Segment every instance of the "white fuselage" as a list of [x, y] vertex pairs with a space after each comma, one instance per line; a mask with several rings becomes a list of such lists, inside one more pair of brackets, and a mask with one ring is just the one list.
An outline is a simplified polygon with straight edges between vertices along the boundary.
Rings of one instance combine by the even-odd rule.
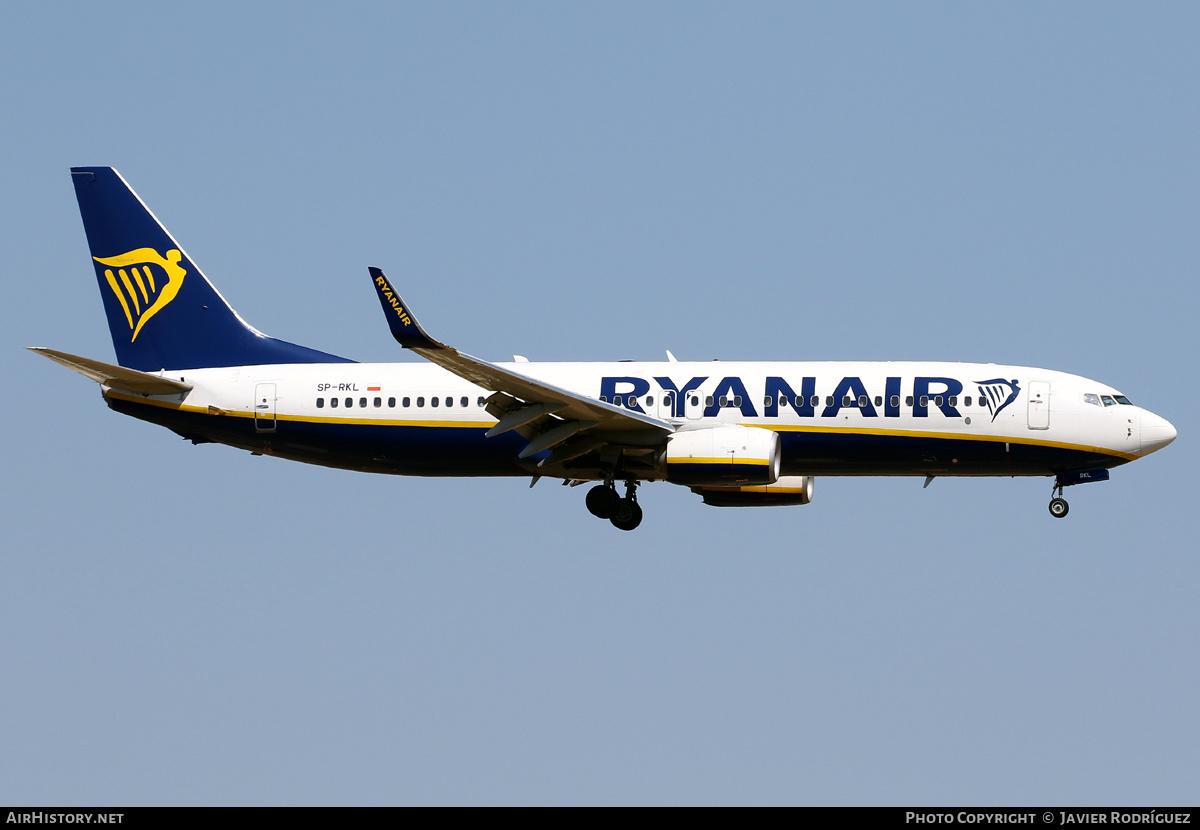
[[[1175, 437], [1167, 421], [1128, 402], [1109, 385], [1057, 371], [990, 364], [915, 362], [712, 362], [531, 363], [497, 364], [503, 368], [586, 396], [640, 411], [685, 430], [729, 424], [772, 429], [784, 440], [784, 472], [865, 475], [1048, 475], [1063, 469], [1116, 466], [1158, 449]], [[158, 373], [195, 387], [184, 396], [148, 398], [108, 391], [109, 398], [189, 414], [193, 432], [205, 435], [203, 421], [242, 422], [237, 441], [220, 437], [229, 427], [217, 428], [209, 439], [335, 466], [376, 469], [362, 460], [365, 452], [392, 459], [395, 472], [440, 473], [425, 460], [418, 469], [405, 469], [405, 447], [419, 445], [423, 432], [437, 429], [442, 446], [455, 434], [463, 438], [443, 474], [461, 474], [470, 464], [471, 447], [484, 447], [492, 465], [481, 474], [498, 473], [493, 450], [481, 435], [498, 420], [485, 410], [490, 393], [430, 363], [251, 365]], [[528, 467], [513, 463], [510, 473], [526, 472]], [[310, 449], [324, 450], [327, 458], [313, 457]], [[312, 446], [327, 435], [326, 447]], [[293, 442], [305, 451], [289, 452]]]

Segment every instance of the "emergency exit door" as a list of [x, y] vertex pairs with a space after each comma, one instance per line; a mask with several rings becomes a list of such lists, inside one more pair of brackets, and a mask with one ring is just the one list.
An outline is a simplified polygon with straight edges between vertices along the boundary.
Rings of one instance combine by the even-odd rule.
[[256, 432], [274, 432], [276, 428], [276, 383], [260, 383], [255, 385], [254, 418]]

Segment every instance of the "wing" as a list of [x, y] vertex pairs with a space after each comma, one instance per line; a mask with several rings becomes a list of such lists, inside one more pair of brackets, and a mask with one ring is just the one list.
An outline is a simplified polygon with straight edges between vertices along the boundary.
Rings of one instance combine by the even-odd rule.
[[494, 393], [489, 399], [488, 412], [499, 420], [488, 433], [489, 437], [514, 429], [531, 440], [519, 455], [524, 458], [547, 449], [558, 447], [542, 464], [564, 462], [609, 444], [631, 447], [646, 447], [658, 444], [675, 429], [670, 423], [644, 414], [599, 401], [465, 354], [430, 337], [380, 269], [371, 267], [369, 271], [393, 336], [400, 344], [450, 372]]

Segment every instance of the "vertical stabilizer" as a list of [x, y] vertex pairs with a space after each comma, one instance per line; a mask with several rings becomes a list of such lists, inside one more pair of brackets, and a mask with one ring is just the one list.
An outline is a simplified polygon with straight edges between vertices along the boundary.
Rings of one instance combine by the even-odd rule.
[[263, 364], [349, 362], [343, 358], [268, 337], [247, 324], [234, 311], [115, 169], [107, 167], [72, 167], [72, 177], [119, 365], [143, 371]]

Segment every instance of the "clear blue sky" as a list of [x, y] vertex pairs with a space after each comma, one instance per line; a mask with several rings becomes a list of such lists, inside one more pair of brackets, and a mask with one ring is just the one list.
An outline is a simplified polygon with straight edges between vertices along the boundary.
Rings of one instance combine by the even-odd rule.
[[[0, 599], [0, 802], [60, 804], [557, 803], [1194, 804], [1200, 775], [1200, 537], [1194, 493], [1200, 186], [1200, 11], [1188, 3], [711, 4], [707, 3], [177, 4], [8, 4], [0, 44], [3, 253], [4, 488]], [[722, 511], [669, 484], [644, 487], [645, 524], [628, 535], [586, 514], [582, 490], [518, 479], [428, 480], [336, 472], [183, 441], [170, 432], [108, 412], [93, 384], [21, 349], [38, 344], [108, 360], [113, 354], [67, 170], [72, 165], [116, 165], [243, 316], [267, 333], [360, 360], [414, 360], [391, 342], [365, 272], [383, 266], [435, 336], [490, 359], [680, 359], [942, 359], [1046, 366], [1106, 381], [1177, 425], [1176, 444], [1092, 487], [1072, 488], [1069, 519], [1048, 516], [1049, 480], [820, 479], [809, 507]]]

